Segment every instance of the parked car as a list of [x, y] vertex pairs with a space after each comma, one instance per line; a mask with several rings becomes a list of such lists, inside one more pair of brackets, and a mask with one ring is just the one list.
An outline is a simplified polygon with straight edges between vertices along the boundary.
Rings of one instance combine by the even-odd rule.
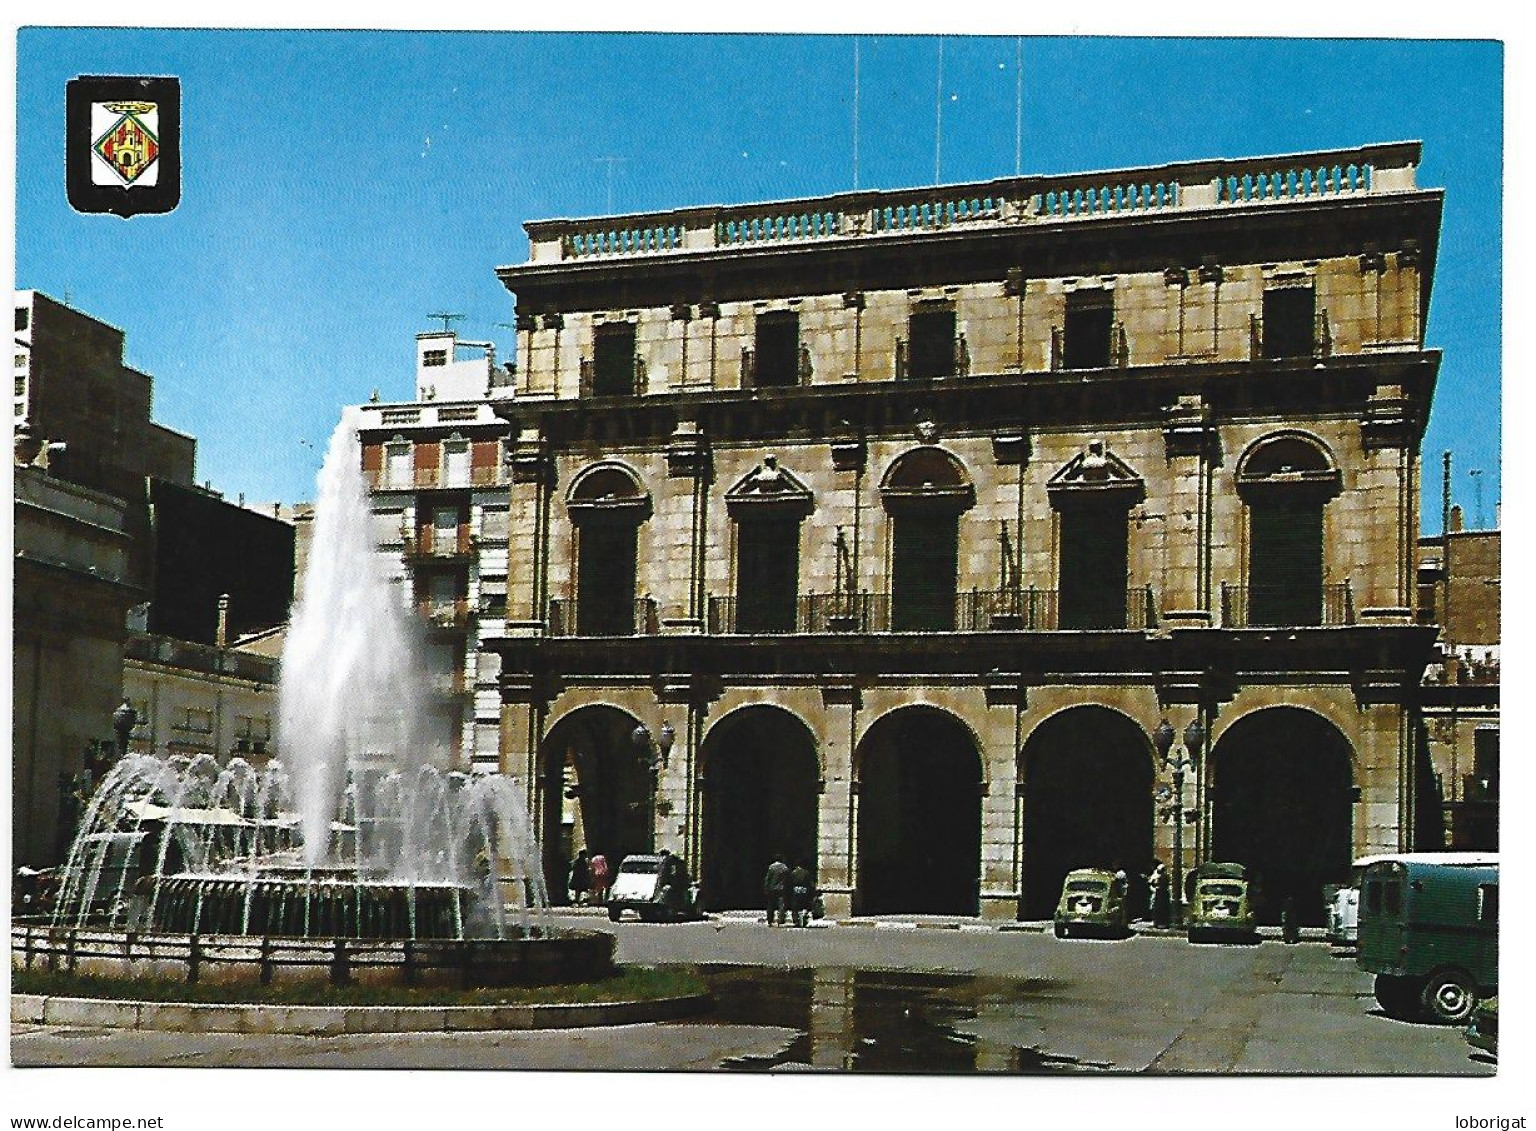
[[1187, 928], [1189, 941], [1222, 940], [1251, 941], [1256, 938], [1257, 922], [1250, 884], [1244, 866], [1238, 863], [1206, 862], [1195, 870], [1188, 910]]
[[1497, 1058], [1498, 1033], [1498, 997], [1495, 995], [1480, 1002], [1474, 1009], [1465, 1034], [1467, 1043]]
[[1127, 884], [1123, 874], [1097, 869], [1078, 869], [1067, 874], [1054, 916], [1055, 937], [1064, 938], [1074, 934], [1123, 935], [1128, 933]]
[[651, 922], [667, 920], [680, 921], [700, 918], [697, 885], [691, 883], [681, 857], [667, 853], [626, 856], [621, 862], [608, 895], [607, 906], [609, 919], [617, 923], [625, 910], [633, 910], [642, 921]]
[[1375, 976], [1375, 999], [1389, 1015], [1405, 1018], [1427, 1017], [1445, 1024], [1466, 1025], [1479, 1001], [1497, 994], [1498, 862], [1449, 862], [1440, 854], [1412, 854], [1379, 860], [1366, 868], [1360, 904], [1358, 965]]

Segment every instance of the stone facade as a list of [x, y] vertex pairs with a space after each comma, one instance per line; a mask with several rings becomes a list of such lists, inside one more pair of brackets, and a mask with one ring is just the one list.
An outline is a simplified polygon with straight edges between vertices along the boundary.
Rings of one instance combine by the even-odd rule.
[[[1422, 344], [1443, 194], [1415, 187], [1416, 143], [1353, 150], [576, 221], [529, 222], [530, 261], [497, 272], [517, 298], [516, 396], [495, 404], [507, 434], [505, 618], [478, 646], [500, 656], [500, 768], [527, 780], [558, 891], [566, 848], [556, 830], [575, 816], [579, 843], [612, 856], [662, 845], [689, 858], [713, 907], [750, 905], [766, 859], [787, 853], [813, 862], [831, 911], [946, 911], [990, 918], [1047, 915], [1067, 868], [1099, 864], [1138, 873], [1173, 856], [1177, 820], [1184, 867], [1207, 858], [1243, 859], [1265, 887], [1269, 913], [1294, 892], [1308, 908], [1357, 854], [1411, 847], [1423, 784], [1415, 752], [1419, 685], [1434, 633], [1414, 622], [1419, 447], [1440, 357]], [[1176, 779], [1151, 739], [1164, 718], [1185, 737], [1169, 751], [1189, 772]]]

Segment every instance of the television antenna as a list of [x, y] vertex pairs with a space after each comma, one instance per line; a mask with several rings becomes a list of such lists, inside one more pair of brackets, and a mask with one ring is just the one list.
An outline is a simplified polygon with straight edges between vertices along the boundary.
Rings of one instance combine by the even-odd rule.
[[432, 312], [427, 315], [428, 318], [437, 319], [441, 319], [443, 323], [443, 332], [446, 333], [450, 331], [450, 321], [462, 320], [465, 316], [461, 313], [445, 312]]

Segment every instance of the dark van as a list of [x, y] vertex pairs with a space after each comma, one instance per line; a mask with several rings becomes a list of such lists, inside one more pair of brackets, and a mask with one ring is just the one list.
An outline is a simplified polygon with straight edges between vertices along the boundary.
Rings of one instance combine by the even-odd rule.
[[1466, 1024], [1479, 1001], [1497, 993], [1498, 863], [1451, 863], [1428, 854], [1410, 854], [1376, 861], [1364, 873], [1359, 909], [1359, 966], [1375, 975], [1375, 999], [1389, 1015], [1407, 1018], [1425, 1016], [1446, 1024]]

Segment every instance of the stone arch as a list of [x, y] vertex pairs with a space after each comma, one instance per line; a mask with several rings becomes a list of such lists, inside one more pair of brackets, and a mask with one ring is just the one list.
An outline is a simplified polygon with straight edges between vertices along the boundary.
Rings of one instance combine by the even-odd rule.
[[750, 704], [732, 711], [711, 725], [700, 747], [702, 814], [700, 876], [703, 901], [710, 910], [762, 907], [762, 881], [769, 862], [779, 855], [789, 864], [804, 863], [815, 875], [817, 868], [817, 811], [820, 786], [820, 756], [813, 730], [793, 712], [772, 704]]
[[1154, 857], [1154, 759], [1150, 739], [1139, 724], [1121, 711], [1097, 704], [1079, 704], [1053, 713], [1034, 727], [1020, 750], [1018, 768], [1023, 789], [1022, 860], [1020, 918], [1033, 920], [1051, 917], [1066, 874], [1075, 868], [1096, 867], [1126, 871], [1133, 908], [1146, 907], [1143, 875], [1150, 870]]
[[565, 713], [547, 730], [539, 751], [540, 827], [546, 883], [553, 899], [562, 899], [566, 888], [569, 862], [578, 848], [606, 855], [614, 871], [625, 854], [649, 852], [654, 844], [654, 785], [649, 764], [631, 738], [640, 720], [627, 709], [604, 703], [582, 705]]
[[1319, 713], [1303, 707], [1279, 706], [1257, 709], [1229, 724], [1217, 739], [1211, 753], [1212, 857], [1245, 864], [1255, 884], [1261, 922], [1278, 923], [1286, 898], [1293, 898], [1302, 923], [1321, 924], [1323, 913], [1323, 884], [1347, 881], [1353, 848], [1354, 750], [1342, 729]]
[[970, 728], [954, 714], [935, 706], [905, 706], [884, 714], [867, 728], [855, 752], [858, 793], [858, 875], [854, 906], [859, 914], [906, 912], [972, 915], [979, 914], [981, 803], [985, 772], [981, 748]]

